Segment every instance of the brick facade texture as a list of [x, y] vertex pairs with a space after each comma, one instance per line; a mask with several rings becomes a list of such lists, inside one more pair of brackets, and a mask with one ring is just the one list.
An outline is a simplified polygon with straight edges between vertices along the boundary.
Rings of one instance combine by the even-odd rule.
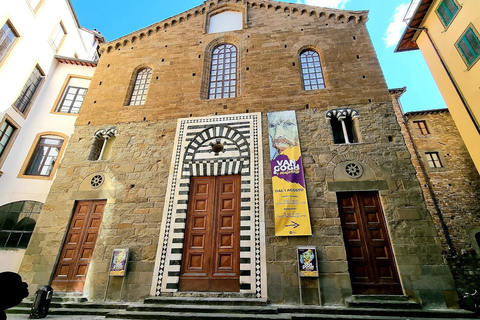
[[[207, 1], [201, 6], [106, 44], [68, 146], [21, 267], [22, 276], [33, 286], [49, 283], [76, 200], [89, 199], [107, 199], [107, 206], [90, 267], [85, 289], [91, 299], [102, 299], [108, 278], [107, 271], [112, 249], [121, 246], [130, 246], [131, 254], [123, 300], [136, 301], [149, 296], [161, 225], [177, 119], [253, 112], [262, 112], [263, 163], [265, 204], [265, 235], [268, 299], [275, 303], [299, 303], [299, 296], [295, 249], [297, 245], [315, 245], [319, 253], [320, 285], [325, 305], [341, 305], [352, 293], [344, 243], [335, 192], [373, 190], [379, 192], [404, 293], [427, 307], [455, 306], [457, 299], [451, 274], [442, 257], [442, 250], [435, 226], [423, 200], [422, 191], [396, 118], [391, 98], [365, 25], [367, 12], [351, 12], [268, 1], [250, 2], [234, 1], [219, 2]], [[270, 170], [266, 111], [296, 110], [313, 234], [307, 237], [276, 237], [274, 233], [273, 201]], [[236, 44], [239, 54], [237, 98], [208, 100], [203, 98], [210, 54], [214, 44], [224, 42]], [[224, 4], [239, 6], [247, 13], [244, 30], [212, 34], [204, 33], [205, 13]], [[355, 120], [360, 143], [334, 145], [331, 128], [325, 117], [326, 111], [342, 107], [354, 109], [361, 115]], [[298, 57], [303, 47], [319, 51], [326, 81], [326, 90], [303, 91]], [[109, 160], [88, 161], [96, 130], [115, 126], [119, 133]], [[145, 105], [126, 106], [136, 70], [145, 66], [152, 68], [153, 74]], [[335, 166], [345, 161], [356, 161], [371, 173], [368, 178], [346, 181], [336, 176]], [[103, 172], [111, 178], [109, 191], [83, 191], [81, 186], [92, 174]], [[305, 303], [316, 304], [318, 300], [317, 280], [302, 280]], [[121, 278], [113, 278], [109, 290], [109, 299], [119, 299]]]

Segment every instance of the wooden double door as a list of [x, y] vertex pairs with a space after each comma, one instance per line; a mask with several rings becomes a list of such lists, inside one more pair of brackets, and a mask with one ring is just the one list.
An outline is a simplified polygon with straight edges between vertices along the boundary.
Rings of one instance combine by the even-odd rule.
[[337, 194], [341, 221], [342, 225], [353, 292], [355, 294], [402, 294], [402, 290], [384, 217], [377, 192], [346, 192]]
[[231, 292], [239, 292], [240, 256], [240, 226], [241, 178], [238, 174], [233, 176], [205, 177], [195, 177], [191, 178], [184, 244], [179, 286], [179, 291]]
[[105, 199], [100, 201], [78, 201], [75, 208], [68, 231], [54, 275], [52, 286], [55, 291], [66, 292], [82, 292], [84, 285], [88, 269], [97, 238], [103, 215], [106, 203]]

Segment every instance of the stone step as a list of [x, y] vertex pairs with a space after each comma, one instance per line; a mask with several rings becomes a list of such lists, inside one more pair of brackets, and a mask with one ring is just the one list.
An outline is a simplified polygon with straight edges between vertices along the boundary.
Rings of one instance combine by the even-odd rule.
[[242, 305], [255, 306], [267, 306], [267, 299], [241, 298], [225, 298], [221, 297], [217, 298], [213, 297], [184, 297], [176, 296], [174, 297], [154, 297], [146, 298], [144, 301], [145, 304], [169, 304], [192, 305], [233, 305], [238, 306]]
[[419, 310], [422, 309], [421, 305], [415, 302], [409, 301], [408, 297], [401, 295], [355, 295], [345, 301], [346, 306], [352, 308], [359, 308], [382, 309], [415, 309]]
[[257, 320], [261, 319], [282, 320], [291, 320], [291, 316], [287, 315], [270, 314], [266, 315], [251, 314], [225, 313], [211, 313], [183, 312], [153, 312], [131, 311], [119, 311], [117, 312], [112, 312], [106, 315], [106, 318], [111, 319], [111, 318], [118, 319], [141, 319], [184, 320], [188, 319], [203, 320], [221, 319], [228, 320]]
[[409, 297], [402, 295], [353, 295], [351, 300], [360, 301], [379, 301], [377, 300], [386, 301], [384, 300], [391, 301], [409, 301]]
[[165, 312], [176, 313], [180, 312], [189, 313], [225, 313], [232, 314], [230, 313], [247, 314], [277, 314], [278, 312], [276, 307], [268, 306], [237, 305], [191, 305], [157, 304], [140, 304], [142, 305], [131, 306], [127, 307], [127, 311], [157, 312]]
[[[105, 316], [113, 310], [111, 309], [97, 309], [75, 308], [50, 308], [47, 315], [66, 315], [89, 316]], [[6, 310], [7, 315], [10, 314], [22, 314], [29, 315], [31, 311], [31, 308], [19, 307], [14, 307]]]
[[[128, 303], [114, 302], [73, 302], [69, 301], [65, 302], [59, 301], [54, 301], [53, 298], [50, 305], [50, 309], [57, 308], [72, 308], [76, 309], [77, 308], [81, 309], [81, 308], [104, 309], [126, 309], [129, 304]], [[19, 307], [31, 308], [33, 304], [33, 300], [25, 300], [17, 306]]]
[[406, 319], [414, 318], [425, 319], [477, 319], [475, 313], [469, 311], [458, 309], [425, 310], [411, 309], [388, 309], [366, 308], [327, 307], [309, 306], [291, 306], [279, 305], [277, 306], [279, 314], [289, 314], [296, 319], [311, 319], [317, 316], [330, 316], [371, 317], [383, 317], [386, 319], [390, 319], [387, 317]]
[[84, 293], [76, 293], [54, 292], [52, 299], [52, 302], [85, 302], [89, 300], [82, 294]]
[[[428, 320], [432, 318], [414, 317], [408, 317], [408, 318], [400, 316], [388, 316], [382, 315], [384, 316], [360, 315], [291, 315], [291, 320], [321, 320], [319, 319], [326, 320], [332, 319], [345, 320]], [[472, 318], [449, 318], [449, 320], [468, 320]]]

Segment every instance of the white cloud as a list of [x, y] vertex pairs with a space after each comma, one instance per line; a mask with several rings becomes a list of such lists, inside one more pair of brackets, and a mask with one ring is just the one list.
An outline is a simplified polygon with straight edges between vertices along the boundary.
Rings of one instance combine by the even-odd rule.
[[387, 48], [396, 45], [400, 39], [402, 35], [404, 29], [406, 25], [403, 21], [405, 15], [409, 6], [409, 3], [405, 3], [400, 5], [395, 9], [395, 13], [391, 19], [392, 22], [389, 25], [386, 31], [386, 33], [383, 39]]
[[297, 0], [298, 3], [315, 6], [333, 8], [342, 9], [345, 7], [346, 3], [350, 1], [351, 0]]

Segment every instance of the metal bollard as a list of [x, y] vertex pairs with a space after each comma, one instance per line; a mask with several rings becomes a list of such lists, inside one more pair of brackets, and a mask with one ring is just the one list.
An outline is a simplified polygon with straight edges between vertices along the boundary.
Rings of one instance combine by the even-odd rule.
[[51, 301], [53, 293], [53, 288], [49, 286], [45, 286], [38, 289], [35, 295], [35, 300], [34, 300], [29, 319], [39, 319], [44, 318], [47, 316]]

